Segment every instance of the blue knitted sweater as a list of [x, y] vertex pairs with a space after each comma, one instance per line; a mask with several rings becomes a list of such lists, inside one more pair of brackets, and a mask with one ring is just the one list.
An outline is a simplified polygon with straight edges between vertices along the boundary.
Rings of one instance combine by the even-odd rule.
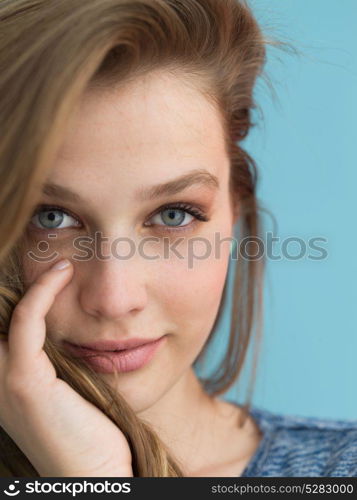
[[315, 417], [306, 417], [291, 415], [283, 415], [252, 406], [250, 413], [263, 433], [263, 437], [257, 449], [241, 475], [241, 477], [265, 477], [269, 476], [280, 477], [319, 477], [323, 476], [332, 477], [357, 477], [357, 419], [349, 420], [323, 419]]

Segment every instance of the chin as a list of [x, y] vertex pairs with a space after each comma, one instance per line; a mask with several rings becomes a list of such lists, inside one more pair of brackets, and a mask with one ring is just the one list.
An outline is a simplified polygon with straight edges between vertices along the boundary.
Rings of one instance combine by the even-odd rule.
[[[153, 406], [161, 397], [165, 391], [159, 392], [160, 391], [154, 392], [151, 388], [151, 383], [147, 387], [141, 382], [136, 382], [126, 383], [122, 379], [122, 375], [129, 375], [130, 371], [128, 374], [118, 374], [118, 379], [116, 383], [114, 374], [98, 374], [102, 379], [106, 381], [114, 391], [120, 394], [135, 413], [143, 412]], [[139, 386], [142, 390], [137, 390]]]

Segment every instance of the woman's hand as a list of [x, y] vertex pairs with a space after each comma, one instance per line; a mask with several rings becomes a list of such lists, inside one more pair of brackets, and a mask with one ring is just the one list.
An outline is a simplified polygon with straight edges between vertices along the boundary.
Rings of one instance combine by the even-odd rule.
[[58, 292], [69, 282], [73, 272], [73, 264], [68, 267], [60, 270], [52, 268], [42, 274], [26, 292], [13, 311], [9, 331], [8, 342], [0, 341], [0, 424], [24, 453], [41, 476], [74, 477], [132, 477], [131, 454], [127, 440], [118, 427], [101, 411], [82, 397], [62, 380], [57, 378], [55, 369], [43, 348], [46, 336], [45, 317], [53, 303]]

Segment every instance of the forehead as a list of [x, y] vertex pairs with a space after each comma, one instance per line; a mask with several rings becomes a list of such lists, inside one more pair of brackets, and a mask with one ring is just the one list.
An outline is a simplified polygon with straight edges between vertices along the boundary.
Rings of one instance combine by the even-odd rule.
[[133, 157], [148, 153], [152, 155], [165, 151], [180, 156], [198, 150], [202, 152], [224, 147], [222, 120], [219, 112], [209, 99], [196, 89], [186, 76], [177, 77], [169, 73], [156, 71], [143, 76], [121, 88], [108, 90], [95, 89], [85, 92], [73, 115], [60, 153], [61, 157], [70, 158], [75, 155], [107, 154], [108, 148]]
[[141, 77], [119, 88], [107, 90], [98, 88], [87, 90], [83, 95], [69, 122], [57, 159], [50, 172], [49, 180], [61, 184], [76, 183], [77, 191], [81, 192], [81, 186], [98, 188], [98, 183], [110, 179], [112, 183], [104, 188], [109, 190], [113, 187], [131, 190], [132, 186], [160, 183], [183, 174], [188, 170], [204, 168], [214, 175], [221, 177], [227, 160], [221, 116], [212, 102], [183, 77], [174, 76], [170, 73], [156, 72]]

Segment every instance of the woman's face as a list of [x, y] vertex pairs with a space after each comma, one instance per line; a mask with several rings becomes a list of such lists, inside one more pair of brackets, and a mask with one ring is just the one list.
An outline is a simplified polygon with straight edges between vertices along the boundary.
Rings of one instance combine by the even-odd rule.
[[[26, 229], [26, 253], [23, 258], [26, 288], [56, 260], [66, 257], [72, 260], [74, 267], [73, 279], [60, 292], [46, 318], [48, 336], [61, 343], [67, 341], [78, 344], [104, 340], [120, 340], [132, 338], [157, 339], [165, 335], [165, 340], [148, 363], [137, 369], [118, 374], [118, 389], [138, 412], [150, 407], [191, 371], [191, 366], [203, 347], [215, 320], [226, 278], [234, 219], [229, 194], [229, 160], [225, 150], [222, 125], [218, 112], [208, 100], [181, 79], [163, 72], [156, 72], [141, 78], [118, 90], [88, 90], [73, 115], [57, 158], [49, 173], [46, 184], [61, 186], [61, 191], [48, 187], [41, 196], [41, 212], [37, 209]], [[197, 178], [154, 192], [154, 186], [169, 183], [199, 171]], [[114, 375], [101, 373], [109, 382], [114, 383]], [[183, 202], [186, 208], [164, 208]], [[191, 207], [203, 220], [185, 211]], [[76, 194], [64, 196], [64, 189]]]

